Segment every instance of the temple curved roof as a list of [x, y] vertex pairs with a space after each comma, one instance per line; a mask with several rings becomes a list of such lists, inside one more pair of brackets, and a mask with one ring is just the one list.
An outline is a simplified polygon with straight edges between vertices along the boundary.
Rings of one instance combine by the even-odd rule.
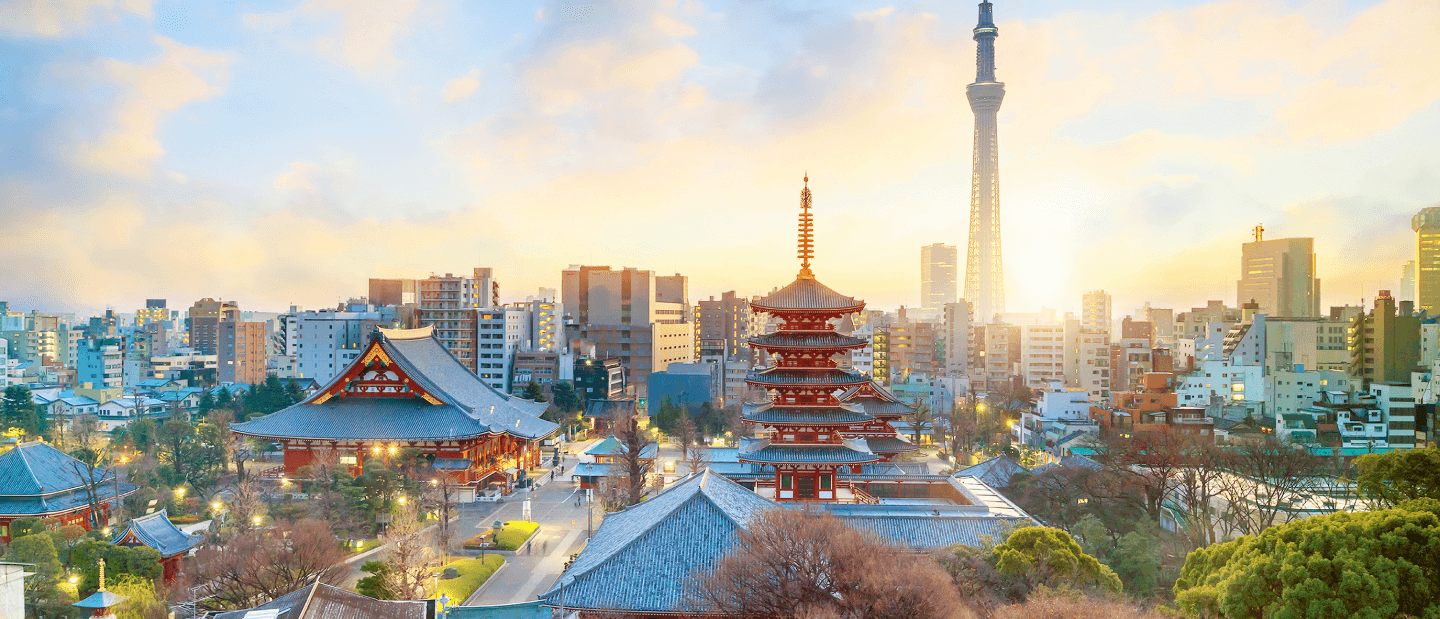
[[838, 368], [820, 368], [812, 369], [780, 367], [776, 366], [757, 372], [750, 372], [746, 378], [747, 382], [763, 386], [802, 386], [806, 385], [827, 386], [844, 386], [864, 384], [870, 381], [869, 377], [857, 371]]
[[132, 519], [123, 531], [113, 539], [112, 544], [125, 545], [137, 543], [157, 550], [163, 558], [184, 553], [199, 545], [205, 538], [203, 534], [190, 535], [183, 532], [170, 521], [166, 509], [162, 509], [156, 512]]
[[843, 404], [837, 406], [817, 407], [777, 406], [772, 403], [744, 405], [741, 417], [743, 421], [771, 425], [800, 425], [839, 424], [848, 425], [865, 423], [875, 419], [870, 415], [865, 413], [859, 406]]
[[[451, 440], [503, 433], [529, 440], [542, 438], [556, 432], [558, 424], [538, 418], [548, 405], [511, 396], [495, 390], [470, 371], [435, 339], [431, 328], [418, 329], [377, 329], [372, 335], [371, 347], [330, 383], [300, 403], [263, 417], [230, 426], [233, 432], [245, 435], [274, 438], [303, 438], [372, 441]], [[429, 401], [417, 393], [415, 397], [371, 397], [346, 392], [344, 383], [354, 367], [382, 354], [424, 394], [434, 399]]]
[[761, 299], [751, 303], [752, 307], [768, 312], [777, 312], [804, 310], [829, 310], [841, 313], [849, 313], [858, 311], [864, 307], [864, 302], [841, 294], [820, 283], [816, 279], [803, 277]]
[[832, 331], [814, 332], [779, 331], [749, 338], [749, 344], [753, 347], [768, 349], [840, 349], [861, 348], [869, 343], [865, 339], [840, 334]]

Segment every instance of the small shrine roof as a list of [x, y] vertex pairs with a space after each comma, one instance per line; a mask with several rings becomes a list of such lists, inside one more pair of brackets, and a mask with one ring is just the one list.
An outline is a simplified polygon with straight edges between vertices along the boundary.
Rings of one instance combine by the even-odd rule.
[[273, 611], [281, 619], [426, 619], [435, 615], [430, 600], [379, 600], [322, 583], [317, 583], [302, 588], [254, 608], [217, 613], [213, 619], [242, 619], [257, 611]]
[[1029, 471], [1027, 469], [1007, 456], [1001, 455], [971, 466], [961, 470], [953, 476], [958, 477], [976, 477], [992, 488], [1003, 488], [1009, 485], [1011, 477], [1017, 473]]
[[83, 600], [72, 605], [83, 608], [101, 609], [113, 607], [129, 598], [109, 591], [97, 591]]
[[896, 436], [889, 436], [885, 437], [865, 437], [867, 444], [872, 452], [889, 454], [907, 452], [918, 450], [919, 447], [910, 442]]
[[584, 416], [588, 418], [609, 418], [617, 413], [635, 413], [637, 409], [636, 399], [631, 398], [617, 400], [592, 400], [587, 404]]
[[842, 313], [849, 313], [857, 311], [864, 307], [864, 302], [841, 294], [831, 289], [812, 278], [803, 277], [757, 301], [752, 302], [751, 306], [760, 310], [770, 312], [790, 310], [830, 310]]
[[[613, 436], [610, 436], [596, 443], [587, 449], [584, 453], [588, 455], [597, 456], [620, 456], [626, 451], [620, 441]], [[650, 442], [641, 448], [640, 458], [645, 459], [651, 459], [655, 458], [658, 451], [658, 443]]]
[[168, 557], [184, 553], [198, 545], [205, 539], [203, 534], [190, 535], [183, 532], [170, 521], [166, 509], [162, 509], [157, 512], [132, 519], [124, 530], [112, 540], [111, 544], [121, 544], [133, 535], [135, 541], [158, 551], [162, 557]]

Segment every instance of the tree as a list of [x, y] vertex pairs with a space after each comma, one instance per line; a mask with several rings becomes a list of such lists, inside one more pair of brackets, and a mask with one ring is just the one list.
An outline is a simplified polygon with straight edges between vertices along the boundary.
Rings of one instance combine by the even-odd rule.
[[424, 502], [428, 509], [434, 509], [438, 517], [437, 534], [437, 542], [442, 551], [448, 554], [450, 550], [452, 541], [451, 520], [454, 516], [454, 510], [457, 505], [458, 486], [448, 473], [440, 472], [431, 479], [424, 495]]
[[117, 619], [167, 619], [170, 613], [162, 595], [156, 592], [156, 584], [152, 581], [125, 574], [111, 580], [107, 574], [107, 589], [126, 598], [114, 609]]
[[1228, 465], [1231, 475], [1221, 492], [1225, 505], [1222, 520], [1231, 524], [1241, 534], [1254, 535], [1280, 522], [1283, 513], [1288, 521], [1289, 506], [1301, 499], [1303, 494], [1311, 488], [1325, 467], [1323, 459], [1313, 455], [1307, 450], [1273, 440], [1250, 442], [1230, 446]]
[[394, 594], [397, 599], [426, 599], [426, 584], [431, 580], [433, 569], [437, 562], [432, 546], [424, 540], [423, 527], [416, 507], [400, 505], [386, 531], [388, 540], [385, 562], [384, 589]]
[[905, 618], [926, 619], [973, 617], [946, 574], [934, 562], [868, 533], [857, 531], [829, 514], [776, 509], [759, 515], [740, 534], [734, 549], [709, 572], [695, 575], [686, 587], [686, 605], [697, 610], [729, 616], [789, 619], [824, 617], [894, 619]]
[[1005, 542], [995, 547], [992, 558], [998, 571], [1019, 580], [1027, 593], [1041, 587], [1078, 589], [1097, 588], [1107, 593], [1118, 594], [1123, 590], [1119, 578], [1112, 570], [1084, 552], [1068, 532], [1050, 527], [1026, 527], [1013, 532]]
[[1098, 599], [1075, 595], [1035, 595], [1024, 603], [1000, 608], [994, 615], [994, 619], [1023, 619], [1046, 618], [1082, 619], [1163, 619], [1164, 615], [1153, 612], [1147, 612], [1131, 604], [1117, 601]]
[[1184, 465], [1176, 470], [1174, 501], [1185, 516], [1184, 531], [1196, 548], [1215, 542], [1219, 533], [1216, 529], [1218, 524], [1216, 501], [1234, 475], [1228, 472], [1231, 456], [1224, 448], [1202, 440], [1182, 440], [1179, 445], [1179, 457], [1183, 458]]
[[606, 493], [607, 510], [613, 511], [639, 503], [643, 498], [646, 490], [647, 474], [644, 453], [651, 443], [647, 435], [638, 425], [638, 415], [622, 410], [615, 413], [610, 421], [613, 434], [619, 445], [619, 453], [614, 455], [606, 480], [607, 484]]
[[554, 407], [564, 412], [572, 412], [579, 411], [584, 407], [575, 391], [573, 383], [566, 381], [561, 381], [553, 384], [551, 389]]
[[522, 397], [538, 403], [543, 403], [548, 401], [544, 394], [543, 388], [533, 378], [525, 387]]
[[32, 392], [28, 387], [21, 385], [12, 385], [5, 388], [3, 401], [0, 405], [0, 413], [3, 413], [3, 422], [5, 427], [0, 429], [20, 428], [28, 435], [40, 434], [44, 429], [44, 415], [34, 402]]
[[389, 588], [390, 569], [386, 563], [381, 561], [367, 561], [361, 566], [361, 571], [371, 575], [360, 578], [357, 582], [355, 589], [357, 593], [381, 600], [393, 600], [398, 598], [397, 594]]
[[1109, 474], [1130, 484], [1139, 492], [1142, 507], [1151, 520], [1157, 522], [1161, 519], [1164, 501], [1170, 498], [1176, 490], [1182, 471], [1187, 465], [1184, 455], [1188, 440], [1178, 435], [1167, 432], [1145, 432], [1136, 434], [1133, 438], [1111, 437], [1101, 444], [1100, 460], [1104, 462]]
[[347, 555], [327, 523], [316, 520], [302, 520], [298, 522], [277, 522], [271, 530], [244, 530], [234, 535], [223, 544], [208, 545], [198, 550], [187, 572], [193, 583], [205, 587], [205, 593], [212, 596], [220, 609], [249, 608], [257, 604], [257, 600], [268, 601], [292, 591], [300, 584], [315, 581], [336, 585], [346, 577], [343, 562]]
[[73, 474], [81, 482], [87, 501], [91, 529], [101, 529], [100, 512], [100, 504], [98, 498], [98, 487], [103, 478], [103, 469], [98, 468], [106, 456], [100, 452], [86, 447], [81, 447], [69, 453], [74, 460], [71, 464]]
[[1389, 507], [1408, 500], [1423, 498], [1440, 499], [1440, 449], [1431, 447], [1422, 449], [1399, 450], [1381, 454], [1365, 454], [1356, 459], [1359, 476], [1356, 482], [1356, 489], [1364, 497], [1379, 506]]
[[202, 393], [197, 406], [197, 412], [201, 415], [205, 415], [216, 408], [217, 404], [215, 396], [208, 390], [207, 390]]
[[685, 414], [683, 409], [677, 405], [667, 396], [655, 408], [654, 416], [655, 424], [661, 431], [672, 435], [676, 433], [678, 424], [681, 416]]
[[1174, 588], [1180, 610], [1191, 616], [1216, 617], [1440, 617], [1440, 536], [1440, 501], [1428, 498], [1404, 502], [1394, 508], [1376, 511], [1322, 515], [1278, 525], [1258, 534], [1198, 549], [1189, 555]]
[[10, 535], [12, 539], [16, 539], [44, 531], [45, 529], [45, 523], [41, 518], [35, 517], [23, 517], [15, 520], [10, 523]]
[[62, 570], [53, 541], [47, 535], [29, 535], [11, 540], [6, 560], [11, 562], [33, 564], [35, 576], [24, 579], [25, 598], [27, 605], [50, 605], [59, 602], [59, 592], [56, 586]]
[[933, 435], [933, 429], [935, 416], [928, 405], [921, 404], [915, 408], [914, 412], [910, 417], [910, 421], [912, 425], [913, 443], [918, 446], [921, 442], [921, 438], [922, 432], [926, 429], [931, 429]]
[[142, 546], [136, 547], [116, 546], [100, 540], [86, 539], [77, 543], [71, 551], [71, 565], [80, 572], [80, 581], [77, 586], [82, 598], [97, 590], [98, 586], [99, 560], [104, 559], [106, 568], [107, 579], [126, 574], [152, 582], [162, 576], [159, 552], [154, 549]]

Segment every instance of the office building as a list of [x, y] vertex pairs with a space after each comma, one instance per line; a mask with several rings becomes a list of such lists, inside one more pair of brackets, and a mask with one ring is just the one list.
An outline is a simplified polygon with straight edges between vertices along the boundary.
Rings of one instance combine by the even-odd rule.
[[945, 306], [956, 302], [958, 298], [958, 251], [955, 246], [936, 243], [921, 248], [921, 304], [923, 309], [933, 313], [942, 311]]
[[475, 268], [472, 277], [458, 276], [448, 272], [443, 276], [433, 276], [419, 282], [420, 296], [417, 315], [420, 326], [433, 326], [437, 338], [470, 372], [477, 372], [479, 359], [477, 316], [473, 309], [498, 307], [498, 285], [490, 268]]
[[1412, 220], [1412, 228], [1416, 234], [1415, 299], [1417, 308], [1433, 314], [1440, 313], [1440, 206], [1433, 206], [1421, 210]]
[[974, 344], [973, 318], [970, 305], [966, 300], [954, 303], [948, 303], [944, 306], [942, 318], [942, 343], [944, 359], [944, 376], [955, 377], [967, 376], [970, 366], [971, 350]]
[[724, 360], [751, 362], [752, 352], [748, 344], [750, 333], [750, 313], [748, 300], [731, 291], [722, 293], [721, 298], [698, 301], [696, 306], [697, 348], [702, 340], [719, 342]]
[[1113, 321], [1112, 296], [1102, 290], [1084, 292], [1082, 303], [1082, 328], [1087, 329], [1094, 333], [1103, 332], [1109, 334], [1112, 330]]
[[186, 322], [189, 335], [189, 345], [203, 354], [218, 355], [218, 344], [219, 324], [226, 322], [232, 322], [239, 319], [239, 305], [233, 301], [218, 301], [207, 297], [196, 302], [187, 312]]
[[419, 280], [413, 279], [384, 279], [370, 278], [368, 282], [368, 291], [367, 300], [372, 304], [379, 306], [395, 306], [418, 303], [419, 298]]
[[572, 266], [562, 272], [561, 303], [575, 321], [573, 339], [582, 339], [594, 345], [597, 358], [618, 358], [627, 370], [627, 379], [639, 397], [646, 396], [650, 372], [663, 370], [671, 363], [683, 363], [696, 360], [694, 313], [688, 301], [688, 279], [682, 275], [658, 276], [653, 272], [629, 268], [614, 270], [607, 266]]
[[1350, 374], [1368, 385], [1375, 383], [1398, 382], [1410, 383], [1412, 371], [1420, 368], [1420, 332], [1421, 316], [1415, 313], [1411, 302], [1396, 302], [1388, 290], [1381, 290], [1374, 302], [1374, 309], [1368, 314], [1358, 314], [1352, 320], [1349, 330]]
[[1256, 227], [1256, 240], [1242, 245], [1241, 278], [1237, 283], [1237, 305], [1253, 301], [1259, 304], [1259, 312], [1274, 317], [1320, 317], [1320, 281], [1317, 277], [1312, 238], [1296, 238], [1263, 240], [1263, 228]]
[[266, 378], [267, 360], [267, 331], [265, 322], [251, 322], [228, 321], [219, 323], [217, 331], [217, 372], [219, 382], [253, 385], [263, 382]]

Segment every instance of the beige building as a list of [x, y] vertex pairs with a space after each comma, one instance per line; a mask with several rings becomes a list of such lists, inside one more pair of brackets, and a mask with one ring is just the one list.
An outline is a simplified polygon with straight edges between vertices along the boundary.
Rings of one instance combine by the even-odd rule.
[[266, 379], [267, 359], [266, 324], [262, 322], [244, 322], [230, 321], [219, 323], [218, 328], [217, 374], [219, 382], [228, 382], [240, 384], [259, 384]]
[[1242, 305], [1253, 300], [1259, 304], [1259, 312], [1271, 317], [1320, 317], [1320, 280], [1315, 277], [1316, 271], [1312, 238], [1297, 238], [1265, 240], [1261, 237], [1255, 241], [1242, 245], [1241, 279], [1237, 283], [1237, 304]]
[[932, 316], [941, 311], [948, 304], [955, 303], [958, 299], [958, 251], [956, 246], [936, 243], [921, 248], [921, 299], [922, 309], [927, 310]]
[[688, 278], [681, 275], [657, 276], [654, 272], [628, 268], [616, 271], [607, 266], [585, 266], [573, 265], [562, 272], [561, 303], [574, 322], [572, 338], [594, 343], [596, 357], [620, 359], [638, 396], [646, 396], [649, 373], [665, 370], [669, 364], [696, 361], [694, 311], [688, 302]]
[[1411, 372], [1420, 367], [1420, 316], [1414, 312], [1410, 302], [1397, 303], [1387, 290], [1382, 290], [1374, 303], [1374, 309], [1369, 313], [1355, 316], [1348, 331], [1350, 359], [1349, 373], [1367, 384], [1376, 383], [1411, 382]]
[[477, 371], [480, 348], [480, 326], [475, 309], [497, 307], [498, 285], [494, 278], [492, 268], [475, 268], [471, 277], [459, 276], [449, 273], [420, 281], [417, 320], [421, 326], [433, 326], [439, 342], [473, 373]]

